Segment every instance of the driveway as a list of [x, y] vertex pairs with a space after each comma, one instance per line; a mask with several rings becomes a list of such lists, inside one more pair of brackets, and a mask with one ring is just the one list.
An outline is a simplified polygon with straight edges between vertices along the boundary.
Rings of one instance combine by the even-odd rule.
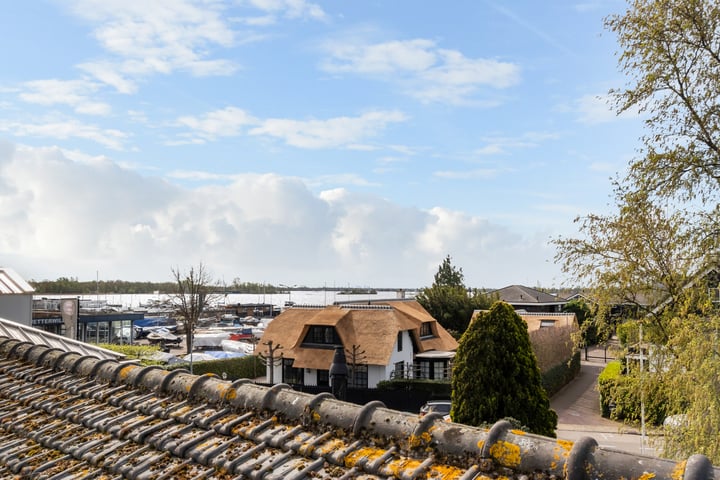
[[558, 415], [557, 438], [567, 440], [576, 441], [583, 437], [588, 436], [594, 438], [600, 446], [619, 450], [641, 455], [656, 456], [656, 450], [649, 445], [647, 436], [644, 443], [639, 429], [614, 421], [602, 417], [600, 412], [599, 395], [597, 388], [597, 378], [606, 365], [603, 348], [596, 348], [590, 352], [589, 360], [582, 360], [580, 372], [577, 377], [551, 398], [551, 407]]

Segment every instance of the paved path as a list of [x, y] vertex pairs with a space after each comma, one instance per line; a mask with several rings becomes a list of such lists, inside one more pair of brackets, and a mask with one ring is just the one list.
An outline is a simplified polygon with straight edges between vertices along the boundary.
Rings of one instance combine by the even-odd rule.
[[[603, 358], [590, 358], [581, 362], [581, 371], [577, 377], [551, 398], [551, 408], [557, 412], [558, 418], [557, 438], [576, 441], [585, 436], [593, 437], [601, 447], [611, 448], [642, 455], [656, 456], [656, 452], [648, 443], [648, 439], [643, 443], [642, 438], [638, 429], [602, 417], [600, 413], [599, 398], [599, 393], [597, 389], [597, 377], [606, 365]], [[602, 348], [599, 352], [595, 354], [602, 357]]]

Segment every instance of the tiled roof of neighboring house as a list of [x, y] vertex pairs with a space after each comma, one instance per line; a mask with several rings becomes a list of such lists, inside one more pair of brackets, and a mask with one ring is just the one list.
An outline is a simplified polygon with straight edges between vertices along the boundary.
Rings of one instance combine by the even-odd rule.
[[[358, 344], [364, 351], [364, 363], [371, 365], [387, 365], [390, 360], [398, 331], [410, 330], [421, 352], [436, 350], [448, 351], [457, 349], [457, 341], [441, 326], [415, 301], [385, 301], [360, 304], [345, 304], [307, 307], [297, 306], [287, 309], [267, 325], [259, 344], [266, 344], [271, 341], [276, 345], [281, 344], [284, 357], [295, 359], [293, 364], [295, 368], [328, 369], [332, 362], [334, 353], [333, 349], [303, 348], [302, 343], [311, 325], [322, 326], [334, 326], [345, 348]], [[434, 337], [420, 337], [420, 325], [425, 322], [432, 322]]]
[[498, 297], [498, 299], [514, 306], [519, 305], [554, 305], [567, 303], [566, 299], [527, 287], [519, 285], [512, 285], [490, 292], [491, 294]]
[[172, 371], [100, 359], [6, 338], [0, 340], [0, 478], [173, 480], [188, 479], [220, 480], [233, 479], [412, 479], [532, 478], [605, 479], [703, 480], [720, 477], [720, 469], [714, 469], [703, 455], [681, 462], [638, 456], [599, 447], [590, 437], [572, 443], [519, 432], [503, 420], [488, 430], [442, 421], [439, 414], [417, 415], [389, 410], [376, 401], [363, 406], [340, 402], [327, 393], [314, 396], [292, 390], [282, 384], [269, 388], [242, 381], [232, 383], [210, 375], [198, 376], [181, 369]]
[[0, 294], [31, 294], [34, 292], [34, 288], [21, 277], [12, 269], [5, 267], [0, 267]]
[[64, 351], [81, 353], [79, 354], [93, 356], [102, 359], [123, 359], [126, 355], [93, 345], [48, 332], [44, 330], [38, 329], [5, 319], [0, 318], [0, 335], [9, 338], [31, 343], [37, 345], [43, 345]]

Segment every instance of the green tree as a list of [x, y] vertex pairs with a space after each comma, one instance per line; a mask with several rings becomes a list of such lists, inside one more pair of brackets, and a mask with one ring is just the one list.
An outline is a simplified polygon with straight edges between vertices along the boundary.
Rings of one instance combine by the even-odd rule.
[[612, 305], [621, 305], [636, 318], [644, 318], [650, 321], [651, 330], [648, 335], [656, 334], [659, 341], [664, 344], [670, 336], [663, 307], [671, 306], [682, 300], [690, 275], [705, 262], [705, 250], [688, 213], [683, 211], [671, 211], [652, 202], [649, 196], [641, 192], [629, 192], [618, 186], [616, 191], [617, 213], [605, 215], [589, 215], [576, 220], [580, 225], [580, 236], [576, 238], [562, 238], [554, 241], [557, 248], [555, 260], [562, 265], [563, 271], [573, 277], [576, 282], [587, 285], [600, 306], [596, 316], [596, 328], [605, 329], [604, 319], [613, 320], [607, 313]]
[[[620, 49], [619, 66], [628, 79], [625, 87], [610, 91], [618, 112], [638, 110], [644, 113], [646, 130], [640, 157], [631, 162], [627, 175], [619, 181], [616, 193], [619, 213], [608, 216], [590, 216], [583, 219], [581, 230], [585, 238], [559, 241], [559, 255], [568, 270], [587, 280], [600, 290], [614, 293], [616, 302], [633, 297], [638, 315], [647, 327], [645, 339], [656, 344], [653, 350], [669, 357], [663, 368], [646, 374], [663, 377], [652, 385], [667, 385], [664, 395], [674, 394], [671, 409], [685, 416], [678, 435], [668, 430], [664, 452], [673, 456], [699, 452], [708, 455], [714, 463], [720, 461], [717, 443], [720, 421], [718, 378], [720, 363], [717, 347], [717, 311], [702, 306], [703, 282], [698, 276], [706, 267], [716, 264], [720, 234], [720, 108], [717, 100], [720, 93], [720, 4], [713, 0], [632, 0], [626, 12], [606, 18], [606, 27], [616, 34]], [[648, 393], [639, 380], [633, 383], [637, 398]]]
[[443, 261], [434, 277], [434, 286], [465, 288], [463, 269], [452, 265], [452, 261], [450, 255], [447, 255]]
[[451, 416], [455, 422], [478, 426], [509, 417], [516, 419], [534, 433], [554, 437], [557, 424], [557, 415], [550, 407], [549, 399], [542, 385], [542, 378], [531, 346], [526, 323], [508, 303], [495, 302], [488, 311], [481, 312], [467, 329], [461, 338], [454, 362], [452, 382], [452, 409]]
[[434, 282], [431, 287], [422, 289], [416, 297], [417, 301], [446, 329], [458, 337], [465, 331], [475, 310], [488, 308], [490, 303], [488, 297], [478, 290], [468, 291], [464, 284], [464, 276], [461, 268], [453, 266], [449, 254], [443, 261], [434, 277]]
[[596, 321], [596, 317], [593, 312], [593, 310], [600, 313], [598, 308], [594, 308], [588, 302], [581, 298], [570, 300], [562, 309], [565, 312], [575, 313], [579, 328], [579, 344], [585, 346], [594, 345], [608, 338], [601, 326], [606, 322]]
[[668, 411], [677, 415], [678, 421], [674, 427], [666, 427], [662, 440], [663, 455], [676, 459], [684, 459], [695, 453], [705, 454], [715, 465], [720, 463], [720, 419], [720, 316], [713, 314], [699, 315], [693, 313], [686, 315], [679, 315], [673, 319], [674, 334], [669, 346], [677, 353], [672, 362], [668, 362], [664, 370], [650, 375], [660, 376], [665, 393], [669, 400]]
[[717, 200], [720, 185], [720, 106], [717, 99], [720, 92], [720, 4], [714, 0], [633, 0], [627, 12], [606, 18], [606, 27], [615, 33], [620, 49], [619, 66], [629, 80], [624, 88], [611, 91], [618, 112], [637, 109], [644, 113], [647, 132], [642, 139], [646, 148], [643, 157], [631, 163], [629, 179], [641, 190], [665, 197], [677, 196], [686, 199]]

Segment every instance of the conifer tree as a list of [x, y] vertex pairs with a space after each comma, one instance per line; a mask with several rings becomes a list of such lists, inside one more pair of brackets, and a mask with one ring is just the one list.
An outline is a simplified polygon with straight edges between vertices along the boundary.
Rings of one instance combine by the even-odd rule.
[[493, 423], [508, 417], [514, 418], [534, 433], [554, 437], [557, 424], [557, 415], [550, 407], [548, 396], [542, 385], [541, 375], [531, 345], [526, 323], [508, 303], [495, 302], [489, 310], [481, 312], [470, 325], [461, 338], [455, 359], [452, 381], [452, 419], [457, 422], [476, 426]]

